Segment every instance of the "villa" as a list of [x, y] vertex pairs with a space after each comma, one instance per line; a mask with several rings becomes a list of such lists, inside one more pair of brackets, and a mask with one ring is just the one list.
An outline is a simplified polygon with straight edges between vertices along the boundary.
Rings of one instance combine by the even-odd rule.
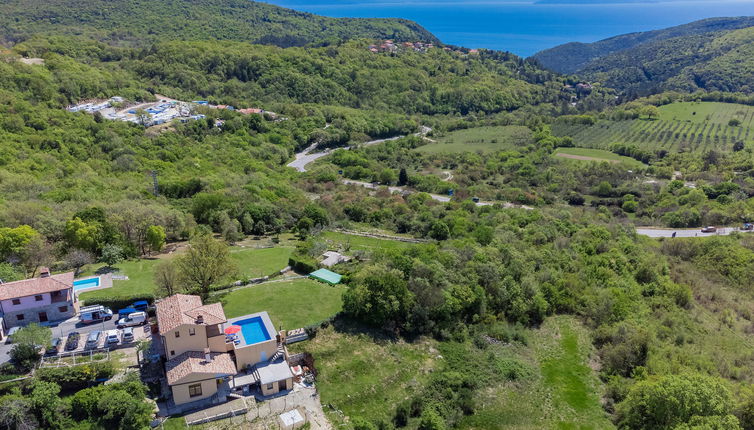
[[161, 353], [164, 357], [166, 378], [175, 405], [182, 405], [202, 400], [218, 403], [224, 401], [231, 391], [257, 386], [263, 396], [268, 396], [293, 388], [293, 375], [288, 361], [288, 354], [285, 345], [285, 332], [276, 333], [268, 314], [264, 312], [244, 316], [228, 321], [220, 303], [204, 305], [199, 296], [178, 294], [156, 302], [156, 314], [162, 348]]
[[40, 323], [65, 319], [75, 316], [78, 310], [78, 303], [73, 286], [74, 272], [52, 275], [49, 270], [43, 267], [38, 278], [29, 279], [4, 283], [0, 282], [0, 338], [4, 338], [6, 331], [13, 327], [26, 325], [33, 322]]

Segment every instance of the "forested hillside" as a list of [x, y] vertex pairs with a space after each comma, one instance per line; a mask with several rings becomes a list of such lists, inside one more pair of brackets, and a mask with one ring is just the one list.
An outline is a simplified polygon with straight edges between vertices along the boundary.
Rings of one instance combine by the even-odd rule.
[[539, 52], [532, 57], [545, 67], [558, 72], [571, 74], [579, 72], [586, 68], [593, 62], [609, 55], [654, 42], [658, 42], [679, 37], [695, 36], [744, 28], [754, 25], [754, 18], [747, 17], [739, 18], [711, 18], [679, 26], [659, 30], [621, 35], [592, 43], [568, 43]]
[[118, 44], [167, 40], [230, 40], [286, 46], [297, 46], [309, 44], [327, 44], [355, 38], [394, 39], [401, 41], [439, 42], [434, 36], [416, 23], [400, 19], [335, 19], [287, 9], [264, 3], [245, 0], [175, 0], [153, 1], [145, 0], [123, 1], [89, 0], [11, 0], [0, 3], [0, 41], [15, 42], [33, 35], [44, 34], [86, 35]]

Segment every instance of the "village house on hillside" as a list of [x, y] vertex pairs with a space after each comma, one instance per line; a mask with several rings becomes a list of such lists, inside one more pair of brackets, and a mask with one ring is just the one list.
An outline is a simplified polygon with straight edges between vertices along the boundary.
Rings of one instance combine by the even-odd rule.
[[74, 272], [52, 275], [48, 269], [43, 267], [38, 278], [29, 279], [5, 283], [0, 283], [0, 338], [4, 338], [7, 331], [13, 327], [24, 326], [33, 322], [40, 323], [65, 319], [75, 316], [78, 311], [78, 302], [74, 293], [73, 284]]
[[228, 321], [220, 303], [203, 305], [199, 296], [178, 294], [156, 302], [156, 313], [162, 354], [165, 358], [165, 369], [166, 381], [171, 391], [173, 405], [178, 406], [200, 401], [219, 403], [224, 402], [232, 390], [256, 385], [265, 397], [293, 388], [293, 375], [285, 346], [285, 331], [276, 334], [267, 312], [248, 315]]

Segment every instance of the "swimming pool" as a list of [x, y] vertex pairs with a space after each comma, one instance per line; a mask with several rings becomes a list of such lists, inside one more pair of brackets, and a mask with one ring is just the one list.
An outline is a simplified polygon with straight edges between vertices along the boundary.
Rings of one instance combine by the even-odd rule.
[[272, 339], [266, 328], [262, 317], [257, 316], [250, 318], [233, 322], [233, 324], [241, 327], [244, 340], [246, 345], [251, 345]]
[[100, 286], [100, 277], [94, 277], [92, 278], [80, 279], [73, 282], [74, 291], [77, 291], [85, 289], [96, 288]]

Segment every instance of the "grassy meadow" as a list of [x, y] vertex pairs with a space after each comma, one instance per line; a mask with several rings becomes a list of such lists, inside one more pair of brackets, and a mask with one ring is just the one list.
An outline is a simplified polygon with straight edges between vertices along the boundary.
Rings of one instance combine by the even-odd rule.
[[623, 163], [633, 167], [645, 167], [644, 164], [630, 157], [623, 156], [604, 150], [589, 148], [558, 148], [553, 155], [560, 159], [578, 162], [585, 161], [604, 161], [614, 163]]
[[[707, 102], [697, 103], [675, 103], [660, 107], [660, 119], [642, 119], [618, 121], [602, 120], [593, 125], [567, 124], [556, 121], [553, 125], [553, 133], [559, 136], [571, 136], [577, 146], [581, 147], [606, 149], [615, 143], [632, 144], [645, 149], [654, 150], [662, 149], [675, 152], [701, 152], [712, 149], [724, 151], [731, 151], [736, 141], [751, 142], [754, 138], [754, 131], [751, 127], [754, 120], [754, 108], [745, 105]], [[737, 119], [742, 122], [740, 126], [731, 126], [727, 123], [732, 119]]]
[[412, 243], [395, 240], [360, 236], [330, 231], [325, 231], [318, 237], [325, 241], [331, 249], [338, 249], [348, 251], [358, 250], [367, 251], [374, 251], [384, 249], [399, 249], [413, 246]]
[[532, 133], [527, 127], [519, 126], [494, 126], [490, 127], [480, 127], [453, 131], [437, 138], [436, 143], [432, 143], [416, 148], [416, 151], [430, 154], [435, 153], [482, 152], [493, 152], [531, 143]]

